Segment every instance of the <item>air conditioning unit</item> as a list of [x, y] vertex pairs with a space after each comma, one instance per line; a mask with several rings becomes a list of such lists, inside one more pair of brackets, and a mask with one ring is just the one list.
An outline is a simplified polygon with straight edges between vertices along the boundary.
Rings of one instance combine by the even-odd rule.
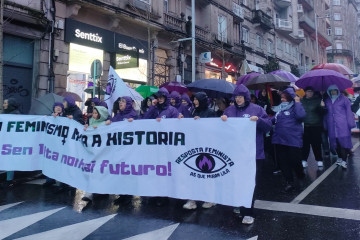
[[303, 29], [299, 29], [298, 32], [298, 37], [302, 38], [306, 37], [304, 35], [304, 30]]

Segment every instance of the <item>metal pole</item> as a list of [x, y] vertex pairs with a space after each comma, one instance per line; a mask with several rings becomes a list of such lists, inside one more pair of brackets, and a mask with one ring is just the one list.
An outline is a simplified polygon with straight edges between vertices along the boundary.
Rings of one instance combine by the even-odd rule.
[[0, 47], [0, 113], [4, 112], [3, 111], [3, 16], [4, 0], [1, 0], [0, 5], [0, 44], [1, 42]]
[[352, 37], [352, 47], [351, 51], [352, 51], [353, 65], [353, 72], [356, 73], [355, 62], [355, 55], [354, 44], [354, 40]]
[[96, 64], [97, 66], [97, 62], [95, 59], [94, 63], [93, 78], [93, 98], [95, 98], [95, 94], [96, 82], [96, 66], [97, 68]]
[[316, 60], [317, 60], [316, 64], [319, 64], [319, 55], [318, 40], [318, 32], [317, 19], [317, 15], [315, 11], [314, 10], [315, 18], [315, 26], [316, 42]]
[[195, 0], [193, 0], [191, 1], [192, 13], [192, 82], [196, 81], [195, 80], [195, 23], [196, 19], [195, 12]]

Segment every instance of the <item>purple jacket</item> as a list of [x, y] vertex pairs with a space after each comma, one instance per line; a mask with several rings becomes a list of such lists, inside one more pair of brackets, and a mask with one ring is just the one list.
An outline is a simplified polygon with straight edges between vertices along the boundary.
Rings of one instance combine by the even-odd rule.
[[125, 111], [119, 111], [119, 113], [114, 116], [111, 120], [113, 122], [123, 121], [123, 120], [131, 118], [136, 119], [138, 118], [137, 112], [133, 109], [132, 103], [132, 99], [129, 97], [125, 96], [121, 98], [126, 100], [126, 106], [124, 110]]
[[155, 106], [151, 106], [145, 114], [144, 113], [143, 119], [147, 119], [166, 118], [176, 118], [180, 115], [179, 114], [178, 110], [174, 107], [170, 106], [170, 99], [168, 91], [164, 88], [162, 88], [155, 94], [159, 97], [161, 96], [165, 97], [165, 102], [162, 104], [157, 103], [157, 105]]
[[301, 148], [303, 144], [303, 127], [302, 123], [306, 115], [306, 113], [301, 103], [299, 103], [292, 101], [293, 105], [289, 109], [278, 112], [272, 119], [272, 120], [275, 125], [274, 133], [272, 137], [272, 143]]
[[250, 95], [249, 91], [245, 86], [241, 84], [242, 85], [238, 85], [234, 91], [234, 96], [244, 96], [246, 103], [244, 107], [236, 106], [230, 106], [224, 111], [224, 115], [228, 117], [234, 117], [249, 118], [252, 116], [257, 116], [258, 118], [256, 129], [256, 159], [265, 159], [264, 148], [264, 135], [271, 130], [272, 124], [270, 119], [263, 108], [250, 102]]
[[325, 100], [325, 105], [327, 109], [327, 112], [324, 118], [324, 127], [328, 132], [331, 149], [334, 150], [336, 149], [336, 138], [337, 138], [341, 146], [348, 149], [352, 149], [351, 134], [351, 129], [355, 127], [355, 123], [354, 116], [351, 110], [351, 104], [348, 98], [340, 94], [337, 99], [333, 103], [330, 97]]
[[174, 106], [178, 111], [180, 113], [185, 117], [183, 118], [190, 118], [192, 117], [190, 112], [186, 106], [182, 104], [182, 100], [180, 94], [176, 91], [174, 91], [170, 93], [169, 97], [174, 99], [175, 100], [175, 104]]

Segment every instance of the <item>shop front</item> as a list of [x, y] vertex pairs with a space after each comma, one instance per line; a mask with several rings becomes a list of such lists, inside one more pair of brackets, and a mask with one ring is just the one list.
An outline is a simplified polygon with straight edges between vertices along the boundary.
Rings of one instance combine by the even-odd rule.
[[221, 76], [222, 70], [222, 61], [218, 59], [212, 57], [211, 62], [207, 63], [205, 63], [206, 67], [205, 68], [205, 78], [209, 78], [224, 79], [229, 82], [234, 83], [236, 83], [236, 67], [231, 63], [226, 63], [224, 69], [225, 74], [226, 78]]

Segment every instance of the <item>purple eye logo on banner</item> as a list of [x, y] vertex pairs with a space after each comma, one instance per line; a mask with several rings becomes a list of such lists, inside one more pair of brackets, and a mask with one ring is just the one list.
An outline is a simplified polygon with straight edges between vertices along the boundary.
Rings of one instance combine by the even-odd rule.
[[223, 152], [213, 148], [204, 147], [198, 147], [200, 148], [195, 148], [188, 151], [182, 154], [177, 158], [175, 162], [179, 164], [183, 164], [187, 167], [192, 170], [190, 176], [201, 178], [215, 178], [223, 176], [230, 172], [230, 168], [234, 165], [234, 162]]

